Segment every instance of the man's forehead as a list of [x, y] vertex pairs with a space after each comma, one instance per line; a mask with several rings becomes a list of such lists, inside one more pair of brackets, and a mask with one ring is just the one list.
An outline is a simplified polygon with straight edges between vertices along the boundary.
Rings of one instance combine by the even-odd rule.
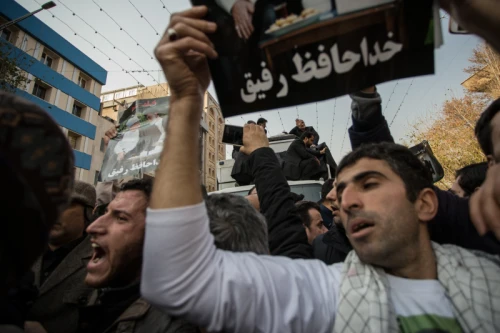
[[146, 199], [144, 194], [138, 190], [128, 190], [124, 191], [118, 192], [116, 196], [113, 200], [109, 205], [109, 209], [117, 209], [124, 210], [128, 212], [132, 212], [137, 209], [142, 209], [142, 207], [145, 203]]
[[362, 173], [373, 171], [380, 173], [388, 177], [394, 174], [388, 163], [382, 160], [373, 159], [369, 158], [362, 158], [354, 164], [344, 168], [337, 176], [336, 180], [336, 184], [348, 182], [358, 175]]

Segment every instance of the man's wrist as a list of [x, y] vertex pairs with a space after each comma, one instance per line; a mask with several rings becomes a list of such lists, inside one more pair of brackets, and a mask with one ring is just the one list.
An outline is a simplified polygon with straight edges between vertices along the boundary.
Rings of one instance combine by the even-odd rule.
[[177, 120], [180, 116], [181, 118], [190, 119], [198, 122], [200, 121], [203, 109], [203, 96], [192, 96], [178, 97], [172, 96], [168, 114], [169, 117], [175, 117]]

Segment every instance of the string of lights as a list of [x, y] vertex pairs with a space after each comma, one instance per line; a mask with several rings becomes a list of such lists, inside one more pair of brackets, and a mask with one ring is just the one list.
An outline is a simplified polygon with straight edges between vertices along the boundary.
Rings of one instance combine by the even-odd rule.
[[170, 11], [163, 2], [162, 0], [159, 1], [162, 3], [163, 7], [163, 9], [168, 10], [166, 11], [170, 14], [172, 14]]
[[382, 113], [384, 113], [386, 110], [388, 106], [395, 91], [395, 90], [399, 83], [399, 81], [397, 81], [389, 97], [388, 102], [387, 102], [385, 107]]
[[[161, 85], [159, 81], [158, 81], [147, 71], [135, 60], [114, 44], [107, 38], [96, 29], [88, 23], [80, 16], [61, 1], [60, 2], [67, 10], [71, 12], [73, 16], [77, 17], [82, 21], [91, 29], [97, 34], [99, 35], [110, 44], [113, 48], [114, 49], [119, 51], [120, 52], [127, 58], [134, 63], [139, 67], [143, 69], [141, 70], [135, 70], [132, 72], [139, 73], [147, 73], [148, 77], [149, 75], [153, 81], [158, 85], [168, 94], [168, 91], [162, 86]], [[129, 71], [125, 69], [123, 71], [127, 72]]]
[[413, 85], [414, 80], [413, 78], [409, 85], [407, 90], [393, 118], [392, 119], [390, 124], [389, 127], [391, 127], [396, 117], [401, 109], [402, 105], [403, 105], [406, 98], [412, 85]]
[[318, 110], [318, 103], [316, 103], [316, 113], [317, 127], [316, 126], [317, 130], [319, 130], [319, 125]]
[[102, 12], [112, 20], [120, 29], [120, 31], [122, 31], [128, 35], [137, 45], [138, 46], [153, 60], [154, 58], [145, 48], [124, 29], [123, 28], [114, 18], [110, 15], [98, 4], [97, 4], [95, 0], [92, 0], [92, 1], [100, 10]]
[[335, 99], [334, 103], [334, 107], [332, 123], [331, 130], [330, 147], [334, 146], [333, 145], [333, 135], [334, 131], [333, 131], [335, 123], [335, 117], [336, 109], [337, 99]]
[[282, 127], [283, 127], [283, 131], [286, 132], [286, 130], [283, 123], [281, 116], [279, 111], [278, 110], [278, 114]]
[[131, 1], [132, 0], [128, 0], [129, 2], [139, 14], [140, 16], [140, 18], [142, 18], [149, 24], [151, 28], [155, 31], [156, 35], [160, 35], [159, 34], [158, 32], [150, 22], [139, 10]]
[[[130, 76], [136, 81], [138, 85], [142, 85], [144, 86], [137, 78], [127, 71], [117, 62], [107, 54], [88, 40], [82, 36], [77, 33], [74, 29], [65, 22], [58, 17], [53, 14], [51, 10], [49, 10], [49, 11], [52, 16], [52, 18], [56, 19], [62, 23], [72, 31], [75, 36], [77, 36], [86, 42], [94, 48], [92, 49], [94, 49], [99, 52], [106, 57], [110, 61], [114, 62], [117, 66], [121, 68], [123, 72], [124, 72]], [[154, 97], [158, 97], [153, 92], [148, 89], [147, 88]], [[34, 0], [37, 4], [41, 6], [42, 4], [37, 1], [39, 0]]]
[[344, 136], [342, 142], [341, 148], [340, 150], [340, 154], [342, 157], [342, 153], [346, 137], [348, 130], [349, 125], [351, 118], [352, 110], [349, 114], [349, 115], [346, 125]]

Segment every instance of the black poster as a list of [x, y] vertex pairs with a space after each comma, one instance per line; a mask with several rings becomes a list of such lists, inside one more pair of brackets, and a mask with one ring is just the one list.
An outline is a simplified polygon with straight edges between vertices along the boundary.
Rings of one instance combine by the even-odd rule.
[[376, 84], [392, 80], [434, 73], [434, 29], [432, 0], [255, 0], [192, 0], [193, 5], [205, 5], [209, 7], [207, 19], [218, 24], [217, 32], [210, 36], [220, 57], [209, 63], [215, 88], [224, 117], [325, 100], [363, 89]]

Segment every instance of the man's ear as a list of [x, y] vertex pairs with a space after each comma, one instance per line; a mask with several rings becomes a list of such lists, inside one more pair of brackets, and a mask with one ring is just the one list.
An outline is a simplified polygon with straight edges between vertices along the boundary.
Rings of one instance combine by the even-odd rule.
[[435, 192], [432, 188], [424, 188], [419, 194], [415, 203], [415, 207], [419, 220], [423, 222], [428, 222], [434, 218], [437, 213], [438, 209], [438, 200], [437, 196]]
[[487, 156], [488, 167], [491, 167], [495, 165], [495, 160], [493, 156], [494, 155], [487, 155], [486, 158]]

